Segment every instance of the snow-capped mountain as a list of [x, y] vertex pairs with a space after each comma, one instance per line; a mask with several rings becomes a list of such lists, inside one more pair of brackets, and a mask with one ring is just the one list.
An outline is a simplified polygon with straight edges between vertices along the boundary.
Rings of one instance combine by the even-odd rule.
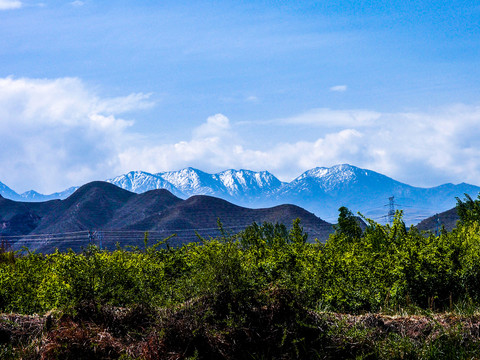
[[285, 184], [280, 181], [268, 171], [258, 172], [246, 170], [228, 170], [214, 174], [210, 174], [190, 167], [177, 171], [162, 172], [154, 174], [140, 171], [133, 171], [106, 181], [129, 191], [139, 193], [155, 189], [167, 189], [175, 195], [179, 197], [184, 198], [196, 195], [207, 195], [219, 197], [229, 200], [234, 200], [238, 203], [243, 204], [251, 203], [255, 199], [259, 200], [260, 197], [266, 197], [272, 194]]
[[188, 196], [197, 195], [199, 194], [216, 196], [228, 199], [232, 198], [239, 200], [253, 197], [266, 196], [274, 192], [283, 185], [277, 178], [267, 171], [257, 172], [246, 170], [235, 170], [231, 169], [215, 174], [209, 174], [193, 168], [188, 168], [178, 171], [160, 173], [156, 174], [168, 181], [181, 191]]
[[389, 197], [393, 197], [393, 203], [394, 209], [402, 209], [404, 213], [404, 218], [407, 223], [417, 223], [425, 218], [438, 212], [447, 210], [455, 206], [457, 197], [463, 198], [466, 192], [475, 198], [480, 191], [480, 187], [463, 183], [458, 185], [447, 184], [432, 188], [420, 188], [402, 183], [379, 173], [346, 164], [342, 164], [328, 168], [316, 168], [307, 171], [283, 187], [276, 195], [276, 199], [298, 204], [313, 212], [324, 219], [334, 222], [339, 206], [346, 206], [355, 212], [360, 211], [363, 215], [385, 223], [390, 205]]
[[19, 196], [17, 193], [4, 184], [0, 182], [0, 195], [5, 198], [6, 198], [13, 200], [18, 200]]
[[327, 196], [328, 197], [339, 197], [343, 198], [352, 196], [356, 198], [360, 195], [362, 191], [379, 193], [380, 192], [397, 193], [399, 188], [408, 193], [417, 188], [396, 181], [384, 175], [372, 171], [359, 168], [347, 164], [343, 164], [327, 168], [315, 168], [307, 171], [282, 188], [279, 194], [281, 196], [303, 196], [307, 194]]
[[[477, 186], [462, 184], [457, 185], [447, 184], [428, 189], [411, 186], [397, 181], [379, 173], [346, 164], [329, 167], [318, 167], [305, 172], [289, 183], [282, 182], [268, 172], [256, 172], [245, 170], [228, 170], [215, 174], [211, 174], [192, 168], [154, 174], [142, 173], [130, 182], [123, 180], [128, 174], [109, 181], [125, 189], [136, 192], [157, 188], [166, 188], [178, 196], [183, 198], [195, 195], [211, 195], [228, 200], [240, 205], [259, 207], [291, 203], [303, 207], [328, 221], [335, 222], [339, 207], [346, 206], [355, 213], [359, 211], [366, 216], [381, 222], [387, 222], [387, 214], [390, 208], [389, 197], [394, 197], [393, 203], [394, 209], [404, 209], [404, 218], [407, 223], [417, 223], [426, 217], [454, 207], [456, 202], [455, 197], [463, 197], [465, 193], [476, 197], [480, 190]], [[166, 183], [162, 183], [159, 179], [163, 179]]]
[[244, 196], [260, 196], [271, 195], [283, 186], [284, 184], [273, 175], [267, 171], [257, 172], [246, 170], [231, 170], [222, 171], [218, 174], [213, 175], [213, 177], [222, 183], [229, 195], [233, 197]]
[[19, 200], [27, 202], [39, 202], [52, 200], [59, 199], [65, 199], [75, 192], [79, 188], [78, 187], [71, 187], [61, 192], [52, 193], [47, 195], [41, 194], [33, 190], [28, 191], [23, 193], [19, 195]]
[[356, 180], [358, 176], [362, 173], [368, 176], [369, 171], [357, 168], [346, 164], [339, 165], [330, 168], [322, 167], [318, 167], [307, 171], [302, 174], [291, 183], [292, 186], [296, 186], [301, 183], [314, 183], [326, 191], [330, 191], [340, 186], [344, 186], [349, 183]]
[[186, 196], [171, 183], [160, 176], [156, 174], [151, 174], [146, 172], [140, 171], [132, 171], [128, 173], [114, 178], [106, 181], [126, 190], [137, 193], [142, 193], [150, 190], [159, 189], [166, 189], [175, 195], [179, 197], [184, 197]]
[[213, 196], [221, 192], [221, 185], [213, 179], [212, 175], [190, 167], [177, 171], [173, 171], [158, 173], [156, 175], [164, 179], [188, 196], [195, 195], [211, 195]]
[[[386, 222], [386, 216], [392, 204], [395, 209], [404, 209], [404, 220], [409, 224], [414, 224], [431, 215], [453, 208], [456, 203], [456, 197], [464, 198], [464, 193], [476, 198], [480, 191], [480, 187], [463, 183], [458, 185], [446, 184], [431, 188], [419, 188], [402, 183], [379, 173], [346, 164], [329, 167], [320, 167], [308, 170], [289, 183], [282, 182], [269, 172], [257, 172], [246, 170], [227, 170], [215, 174], [211, 174], [192, 168], [153, 174], [140, 171], [133, 171], [107, 181], [129, 191], [140, 193], [155, 189], [166, 189], [175, 195], [184, 199], [194, 195], [209, 195], [225, 199], [239, 205], [251, 207], [264, 207], [289, 203], [303, 207], [325, 220], [335, 222], [339, 207], [346, 206], [355, 213], [359, 211], [366, 216], [381, 222]], [[50, 195], [42, 195], [32, 191], [19, 195], [0, 182], [0, 194], [7, 198], [24, 201], [42, 201], [54, 198], [65, 198], [76, 189], [74, 187], [63, 192]], [[393, 202], [389, 202], [389, 197], [394, 197]]]
[[18, 196], [21, 198], [26, 201], [35, 201], [33, 202], [40, 201], [46, 201], [48, 196], [46, 195], [41, 194], [33, 190], [32, 190], [25, 192]]
[[47, 195], [41, 194], [33, 190], [28, 191], [21, 194], [17, 193], [2, 183], [0, 183], [0, 195], [5, 198], [12, 200], [18, 201], [33, 202], [39, 202], [57, 199], [65, 199], [78, 189], [78, 187], [71, 187], [61, 192], [57, 192], [52, 194]]

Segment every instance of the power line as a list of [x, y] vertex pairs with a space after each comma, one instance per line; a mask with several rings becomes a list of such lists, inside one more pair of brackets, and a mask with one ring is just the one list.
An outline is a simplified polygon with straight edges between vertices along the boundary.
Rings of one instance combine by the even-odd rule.
[[[111, 246], [118, 243], [124, 245], [133, 244], [137, 244], [144, 239], [147, 232], [150, 241], [161, 240], [174, 234], [178, 236], [172, 242], [179, 243], [184, 243], [195, 239], [199, 240], [198, 235], [205, 238], [214, 237], [221, 235], [219, 227], [202, 227], [204, 228], [190, 229], [181, 228], [175, 229], [147, 230], [87, 230], [59, 233], [34, 234], [18, 235], [0, 235], [0, 240], [5, 241], [17, 248], [26, 246], [34, 250], [40, 247], [57, 246], [61, 244], [65, 246], [96, 244], [101, 248], [105, 246]], [[304, 231], [308, 234], [320, 231], [333, 229], [331, 224], [319, 224], [314, 226], [304, 226]], [[252, 225], [250, 221], [248, 224], [241, 225], [223, 226], [223, 228], [227, 233], [231, 231], [237, 233]]]

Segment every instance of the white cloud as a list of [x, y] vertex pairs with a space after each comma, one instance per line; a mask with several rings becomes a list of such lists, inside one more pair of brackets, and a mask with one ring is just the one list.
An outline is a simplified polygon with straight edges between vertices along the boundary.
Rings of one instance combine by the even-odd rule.
[[23, 191], [33, 187], [38, 191], [52, 192], [93, 179], [102, 179], [110, 175], [115, 164], [117, 152], [132, 137], [126, 130], [133, 122], [116, 117], [122, 112], [151, 105], [147, 95], [133, 94], [122, 98], [108, 99], [97, 97], [81, 80], [74, 78], [64, 78], [56, 80], [16, 78], [9, 77], [0, 79], [0, 132], [2, 136], [0, 143], [0, 162], [2, 166], [2, 176], [0, 180], [18, 191]]
[[290, 179], [304, 170], [326, 163], [335, 164], [339, 159], [343, 162], [347, 162], [360, 151], [362, 134], [358, 131], [349, 129], [334, 133], [328, 134], [314, 142], [299, 141], [290, 143], [280, 143], [268, 150], [252, 149], [235, 134], [231, 133], [221, 137], [213, 136], [209, 133], [203, 133], [205, 137], [199, 136], [198, 129], [202, 129], [210, 124], [211, 119], [194, 131], [194, 137], [188, 141], [183, 141], [173, 144], [165, 144], [140, 148], [131, 146], [120, 154], [120, 161], [123, 173], [130, 169], [140, 169], [152, 172], [182, 168], [188, 166], [194, 166], [206, 171], [214, 172], [228, 168], [244, 168], [258, 170], [266, 169], [274, 172], [277, 176]]
[[75, 7], [80, 7], [86, 4], [85, 3], [84, 1], [83, 1], [77, 0], [70, 3], [70, 4]]
[[262, 132], [247, 132], [242, 125], [243, 135], [237, 133], [239, 129], [222, 115], [217, 115], [195, 130], [191, 139], [172, 144], [125, 149], [120, 156], [120, 163], [123, 170], [137, 168], [153, 171], [176, 169], [188, 166], [194, 166], [207, 171], [217, 171], [227, 168], [247, 168], [255, 170], [269, 170], [284, 180], [290, 180], [305, 170], [318, 166], [330, 166], [341, 163], [348, 163], [380, 172], [399, 180], [419, 186], [433, 186], [445, 182], [468, 182], [480, 185], [480, 144], [477, 140], [480, 136], [480, 107], [456, 105], [426, 112], [394, 113], [383, 113], [353, 110], [340, 111], [322, 110], [322, 113], [334, 114], [339, 121], [335, 128], [333, 122], [329, 123], [330, 127], [322, 130], [315, 141], [306, 141], [290, 136], [289, 126], [296, 127], [300, 122], [310, 127], [309, 132], [318, 132], [317, 121], [306, 121], [302, 113], [295, 122], [293, 117], [288, 125], [282, 124], [287, 141], [278, 140], [274, 146], [264, 148], [252, 147], [248, 137], [255, 136], [269, 137], [274, 121], [262, 125], [266, 127]]
[[4, 10], [17, 9], [22, 7], [22, 2], [17, 0], [0, 0], [0, 10]]
[[367, 110], [343, 110], [317, 109], [280, 121], [268, 121], [260, 124], [231, 122], [224, 114], [217, 114], [207, 118], [204, 123], [190, 131], [190, 135], [176, 141], [166, 141], [166, 134], [136, 134], [131, 131], [132, 122], [121, 117], [123, 113], [154, 106], [148, 95], [136, 94], [114, 98], [100, 97], [80, 80], [75, 78], [49, 79], [18, 79], [10, 77], [0, 79], [0, 145], [1, 181], [20, 192], [32, 188], [45, 193], [57, 191], [95, 179], [101, 180], [133, 170], [155, 172], [193, 166], [206, 171], [214, 172], [230, 168], [245, 168], [255, 170], [269, 170], [283, 180], [290, 180], [306, 170], [318, 166], [330, 166], [341, 163], [348, 163], [380, 172], [399, 180], [419, 186], [433, 186], [447, 181], [480, 184], [480, 106], [454, 105], [427, 111], [416, 111], [400, 113], [383, 113]]
[[228, 136], [231, 130], [229, 119], [225, 116], [221, 114], [216, 114], [216, 115], [208, 117], [206, 122], [194, 130], [194, 138], [217, 138], [223, 136]]
[[330, 91], [335, 92], [343, 92], [347, 91], [348, 88], [347, 85], [338, 85], [330, 87]]

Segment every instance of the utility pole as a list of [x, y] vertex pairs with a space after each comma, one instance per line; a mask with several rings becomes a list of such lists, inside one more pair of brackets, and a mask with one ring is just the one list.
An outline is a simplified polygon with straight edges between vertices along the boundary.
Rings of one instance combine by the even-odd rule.
[[393, 223], [393, 222], [395, 215], [395, 207], [394, 196], [390, 196], [392, 197], [389, 197], [389, 207], [388, 216], [388, 220], [391, 226]]

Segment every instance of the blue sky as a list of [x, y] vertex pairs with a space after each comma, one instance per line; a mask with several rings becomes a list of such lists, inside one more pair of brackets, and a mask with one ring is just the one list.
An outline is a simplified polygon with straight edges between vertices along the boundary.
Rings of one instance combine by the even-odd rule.
[[92, 180], [105, 179], [133, 170], [156, 172], [194, 166], [210, 173], [231, 168], [270, 171], [283, 180], [290, 180], [311, 167], [346, 163], [374, 170], [416, 186], [433, 186], [448, 182], [469, 182], [480, 186], [480, 53], [480, 3], [476, 1], [194, 1], [56, 1], [0, 0], [0, 129], [3, 138], [0, 142], [0, 181], [19, 192], [31, 189], [48, 193]]

